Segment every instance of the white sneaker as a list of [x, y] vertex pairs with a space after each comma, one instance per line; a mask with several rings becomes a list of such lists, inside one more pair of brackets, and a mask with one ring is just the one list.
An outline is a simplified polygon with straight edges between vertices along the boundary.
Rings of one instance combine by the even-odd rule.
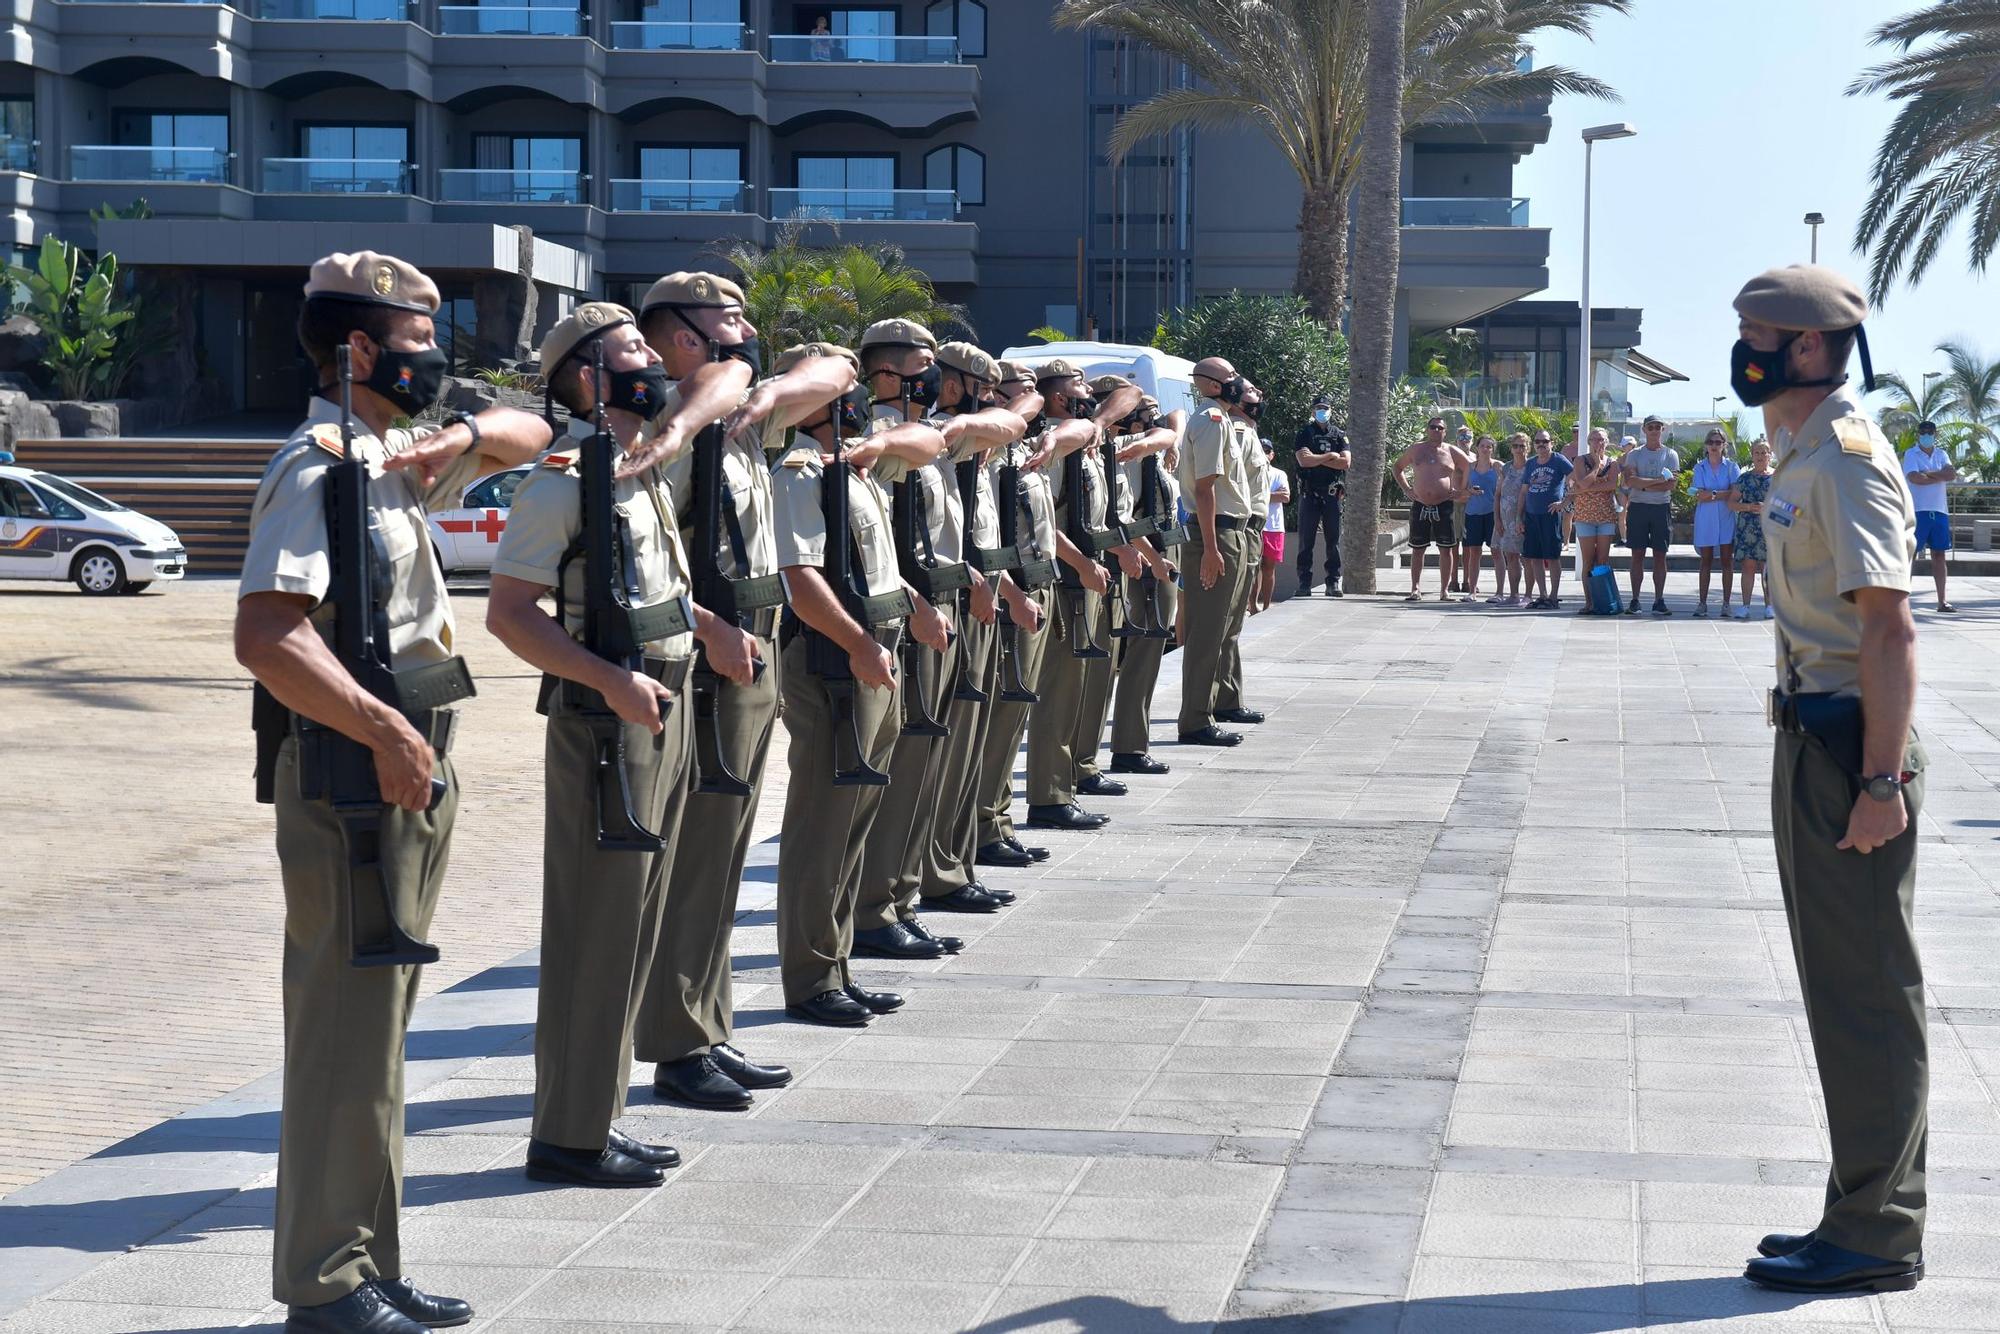
[[1773, 619], [1773, 612], [1768, 603], [1761, 606], [1761, 619], [1768, 620]]
[[1735, 619], [1746, 620], [1750, 618], [1751, 610], [1747, 605], [1739, 605], [1731, 613]]

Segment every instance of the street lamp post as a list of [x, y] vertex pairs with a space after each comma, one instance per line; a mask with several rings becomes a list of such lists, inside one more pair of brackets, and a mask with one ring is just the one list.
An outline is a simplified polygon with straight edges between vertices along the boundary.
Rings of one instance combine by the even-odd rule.
[[1711, 404], [1711, 417], [1719, 422], [1719, 406], [1729, 395], [1717, 395], [1712, 397]]
[[[1629, 123], [1620, 122], [1585, 128], [1581, 135], [1585, 148], [1585, 166], [1581, 298], [1581, 320], [1579, 350], [1578, 394], [1579, 410], [1575, 450], [1579, 460], [1587, 453], [1587, 436], [1591, 420], [1591, 388], [1593, 376], [1590, 276], [1592, 156], [1595, 143], [1602, 140], [1622, 139], [1636, 135], [1637, 129]], [[1580, 542], [1576, 557], [1578, 581], [1582, 581], [1588, 574], [1583, 568]]]
[[1810, 262], [1817, 264], [1817, 230], [1825, 221], [1822, 213], [1815, 211], [1806, 213], [1803, 220], [1810, 230]]

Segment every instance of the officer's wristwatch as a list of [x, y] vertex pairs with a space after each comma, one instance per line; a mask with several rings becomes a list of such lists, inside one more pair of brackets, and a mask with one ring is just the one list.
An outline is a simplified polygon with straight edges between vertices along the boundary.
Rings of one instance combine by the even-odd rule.
[[1904, 786], [1904, 776], [1899, 773], [1890, 773], [1864, 778], [1864, 791], [1873, 799], [1880, 802], [1887, 802], [1897, 799], [1902, 793]]
[[446, 426], [461, 424], [467, 428], [471, 438], [468, 448], [475, 449], [481, 444], [481, 431], [474, 414], [464, 411], [458, 411], [446, 419]]

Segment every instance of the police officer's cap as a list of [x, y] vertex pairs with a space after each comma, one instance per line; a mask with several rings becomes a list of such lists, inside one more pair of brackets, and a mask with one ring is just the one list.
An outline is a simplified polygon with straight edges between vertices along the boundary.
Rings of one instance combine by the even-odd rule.
[[1065, 359], [1057, 358], [1045, 363], [1035, 371], [1037, 385], [1067, 379], [1080, 378], [1082, 372], [1074, 365]]
[[1862, 292], [1850, 279], [1829, 267], [1814, 265], [1793, 265], [1765, 271], [1746, 284], [1735, 299], [1734, 308], [1745, 318], [1785, 330], [1835, 331], [1855, 328], [1867, 318], [1869, 308]]
[[433, 316], [440, 307], [440, 291], [430, 278], [405, 261], [373, 251], [334, 253], [313, 263], [304, 290], [305, 297], [406, 310]]
[[859, 369], [859, 357], [855, 352], [843, 346], [828, 342], [812, 342], [787, 349], [779, 357], [771, 371], [774, 376], [787, 373], [810, 359], [821, 357], [838, 357], [846, 360], [858, 375]]
[[566, 318], [553, 327], [545, 337], [539, 351], [543, 380], [551, 380], [571, 360], [591, 354], [590, 344], [612, 329], [635, 322], [632, 312], [623, 306], [608, 302], [590, 302], [579, 306]]
[[1313, 398], [1310, 406], [1314, 408], [1331, 408], [1332, 402], [1329, 396], [1324, 393], [1317, 393]]
[[937, 362], [941, 366], [975, 378], [989, 384], [997, 384], [1001, 377], [1001, 364], [985, 352], [969, 342], [954, 341], [942, 344], [937, 350]]
[[648, 314], [659, 308], [708, 308], [723, 309], [743, 306], [745, 298], [741, 287], [731, 280], [712, 273], [678, 271], [663, 276], [650, 286], [642, 301], [641, 314]]
[[864, 352], [874, 348], [904, 348], [938, 350], [938, 343], [934, 334], [922, 324], [910, 320], [897, 318], [879, 321], [865, 328], [858, 346]]
[[1919, 431], [1926, 431], [1935, 432], [1937, 428], [1935, 423], [1930, 420], [1925, 420], [1920, 422], [1918, 427]]

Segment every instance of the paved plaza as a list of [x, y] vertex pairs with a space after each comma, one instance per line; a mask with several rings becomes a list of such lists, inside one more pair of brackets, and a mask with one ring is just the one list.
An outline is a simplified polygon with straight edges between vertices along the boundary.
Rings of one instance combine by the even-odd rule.
[[[908, 1008], [858, 1033], [811, 1028], [782, 1017], [771, 910], [776, 842], [756, 846], [735, 945], [742, 1046], [798, 1070], [796, 1085], [732, 1116], [665, 1107], [636, 1066], [628, 1130], [678, 1144], [687, 1160], [657, 1192], [563, 1190], [524, 1181], [539, 898], [540, 747], [531, 676], [484, 633], [477, 590], [455, 597], [480, 692], [461, 731], [466, 801], [435, 936], [445, 951], [412, 1031], [405, 1260], [420, 1284], [474, 1301], [482, 1328], [516, 1334], [633, 1331], [1277, 1331], [2000, 1330], [2000, 683], [2000, 580], [1957, 581], [1958, 618], [1921, 611], [1921, 726], [1931, 757], [1918, 901], [1932, 1010], [1930, 1275], [1915, 1292], [1814, 1302], [1753, 1289], [1737, 1276], [1762, 1232], [1807, 1227], [1818, 1213], [1827, 1144], [1771, 857], [1764, 691], [1771, 678], [1770, 625], [1689, 618], [1693, 579], [1674, 575], [1675, 618], [1593, 619], [1364, 598], [1293, 600], [1252, 621], [1243, 641], [1252, 702], [1272, 715], [1231, 752], [1158, 747], [1172, 774], [1134, 780], [1106, 832], [1046, 837], [1054, 856], [1031, 871], [989, 873], [1021, 897], [1005, 914], [949, 920], [969, 950], [939, 964], [860, 963], [865, 979], [906, 992]], [[9, 774], [0, 949], [0, 1327], [10, 1334], [277, 1327], [269, 1292], [281, 913], [266, 810], [251, 803], [247, 683], [228, 655], [232, 585], [200, 580], [139, 599], [93, 600], [28, 585], [0, 586], [0, 694]], [[1171, 736], [1178, 656], [1163, 671], [1154, 734]], [[775, 834], [783, 789], [765, 791], [763, 833]]]

